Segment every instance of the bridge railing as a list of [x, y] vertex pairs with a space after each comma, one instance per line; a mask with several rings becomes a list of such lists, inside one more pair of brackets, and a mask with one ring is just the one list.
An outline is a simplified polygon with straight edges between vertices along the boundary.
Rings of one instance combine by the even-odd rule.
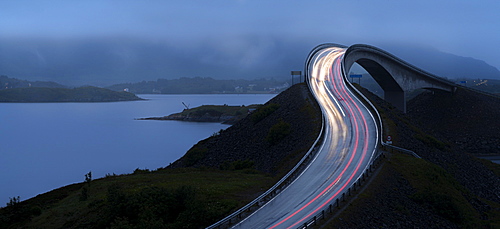
[[[382, 119], [379, 112], [378, 111], [374, 104], [362, 93], [353, 85], [351, 84], [347, 78], [347, 75], [345, 70], [344, 59], [342, 59], [341, 68], [343, 76], [343, 79], [346, 85], [350, 88], [352, 92], [356, 94], [358, 96], [356, 97], [370, 112], [370, 116], [371, 114], [374, 119], [377, 126], [377, 136], [378, 140], [377, 143], [377, 147], [384, 144], [382, 136], [383, 136], [383, 128]], [[363, 99], [358, 99], [358, 98], [362, 98]]]
[[443, 83], [447, 84], [451, 86], [456, 86], [457, 84], [445, 78], [432, 74], [421, 69], [401, 59], [386, 51], [376, 47], [368, 45], [362, 44], [357, 44], [350, 46], [346, 51], [346, 55], [347, 55], [351, 52], [357, 51], [355, 50], [358, 49], [367, 49], [371, 51], [387, 57], [392, 60], [409, 69], [418, 73], [434, 79]]

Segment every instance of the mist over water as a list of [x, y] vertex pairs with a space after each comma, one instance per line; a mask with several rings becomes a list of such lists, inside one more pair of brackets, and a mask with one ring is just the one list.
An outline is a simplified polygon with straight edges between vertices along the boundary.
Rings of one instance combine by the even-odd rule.
[[22, 201], [37, 195], [68, 184], [82, 182], [86, 173], [92, 171], [94, 179], [110, 174], [132, 173], [136, 168], [153, 170], [165, 166], [179, 158], [195, 143], [230, 125], [216, 123], [204, 123], [169, 121], [140, 121], [133, 118], [161, 116], [179, 112], [184, 109], [183, 102], [191, 107], [212, 104], [245, 105], [265, 103], [275, 95], [269, 94], [263, 95], [139, 95], [150, 100], [112, 103], [0, 103], [0, 160], [2, 164], [0, 171], [0, 207], [9, 201], [9, 197], [20, 196]]

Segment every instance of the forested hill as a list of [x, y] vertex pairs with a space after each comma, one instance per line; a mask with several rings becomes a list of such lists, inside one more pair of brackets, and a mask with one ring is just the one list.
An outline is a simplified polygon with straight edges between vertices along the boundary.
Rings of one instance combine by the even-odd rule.
[[4, 75], [0, 75], [0, 90], [6, 89], [21, 88], [35, 87], [56, 88], [68, 88], [68, 87], [55, 82], [49, 81], [31, 81], [18, 79], [14, 78], [10, 78]]
[[106, 102], [123, 101], [142, 100], [134, 94], [127, 92], [117, 92], [107, 89], [88, 86], [86, 87], [81, 87], [73, 89], [61, 88], [47, 88], [39, 87], [17, 88], [0, 90], [0, 102]]

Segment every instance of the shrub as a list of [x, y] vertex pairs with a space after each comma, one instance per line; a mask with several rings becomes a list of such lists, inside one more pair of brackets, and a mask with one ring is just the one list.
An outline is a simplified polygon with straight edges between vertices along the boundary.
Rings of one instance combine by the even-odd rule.
[[257, 123], [265, 118], [271, 114], [275, 111], [280, 107], [279, 104], [271, 103], [261, 107], [252, 113], [251, 118], [251, 119], [254, 124]]
[[285, 122], [281, 119], [279, 122], [271, 127], [266, 138], [266, 140], [269, 144], [274, 145], [289, 135], [291, 131], [291, 126], [289, 123]]

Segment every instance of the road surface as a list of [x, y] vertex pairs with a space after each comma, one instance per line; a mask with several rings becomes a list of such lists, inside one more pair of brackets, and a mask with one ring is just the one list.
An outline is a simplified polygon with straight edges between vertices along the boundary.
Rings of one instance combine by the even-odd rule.
[[344, 48], [331, 47], [323, 49], [316, 53], [311, 62], [308, 83], [311, 90], [321, 107], [325, 118], [325, 137], [319, 151], [314, 159], [296, 180], [278, 195], [262, 207], [233, 227], [234, 228], [297, 228], [333, 203], [359, 178], [369, 165], [374, 156], [379, 136], [376, 123], [372, 115], [348, 88], [342, 74], [342, 60], [345, 50]]

